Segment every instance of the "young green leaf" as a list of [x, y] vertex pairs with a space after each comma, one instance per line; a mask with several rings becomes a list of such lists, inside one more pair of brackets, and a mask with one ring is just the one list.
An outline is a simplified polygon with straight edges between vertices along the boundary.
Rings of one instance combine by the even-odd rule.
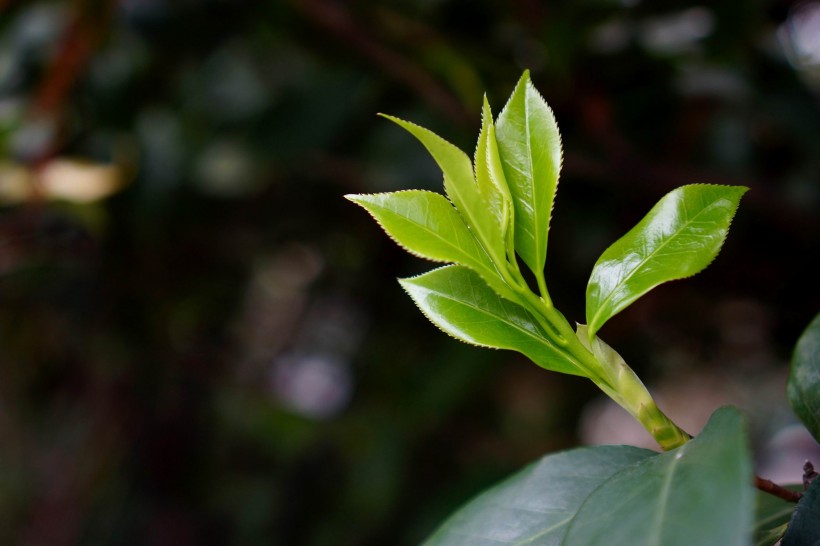
[[782, 546], [817, 546], [820, 542], [820, 479], [815, 479], [798, 503], [782, 542]]
[[820, 442], [820, 314], [817, 314], [798, 341], [792, 360], [791, 370], [787, 388], [787, 394], [791, 405], [794, 411], [817, 441]]
[[361, 206], [371, 214], [390, 237], [412, 254], [430, 260], [448, 263], [458, 263], [475, 269], [492, 268], [489, 258], [450, 202], [441, 194], [419, 190], [410, 190], [390, 193], [348, 195], [344, 197]]
[[754, 505], [754, 491], [751, 484], [752, 474], [746, 431], [741, 415], [734, 408], [723, 408], [715, 412], [701, 434], [680, 448], [646, 459], [616, 474], [591, 494], [581, 506], [570, 525], [562, 544], [576, 546], [690, 546], [744, 546], [750, 543]]
[[474, 176], [473, 166], [468, 156], [457, 147], [430, 131], [415, 124], [385, 114], [384, 117], [394, 122], [415, 136], [427, 149], [443, 172], [445, 191], [481, 243], [496, 263], [501, 265], [504, 261], [505, 253], [504, 234], [500, 231], [492, 213], [481, 192]]
[[595, 265], [587, 287], [586, 310], [590, 338], [594, 335], [604, 323], [654, 287], [668, 281], [689, 277], [706, 268], [717, 255], [724, 241], [741, 197], [749, 189], [744, 187], [695, 184], [681, 187], [665, 195], [636, 226], [604, 252]]
[[425, 546], [486, 546], [535, 544], [546, 546], [561, 544], [568, 525], [578, 508], [591, 492], [617, 472], [656, 455], [653, 451], [627, 446], [596, 446], [576, 449], [546, 456], [475, 498], [456, 512], [425, 542]]
[[543, 368], [569, 374], [585, 376], [578, 363], [572, 360], [556, 347], [533, 316], [525, 309], [498, 296], [476, 272], [464, 267], [455, 265], [443, 267], [413, 278], [400, 280], [401, 284], [421, 310], [433, 323], [445, 332], [462, 341], [484, 347], [515, 350], [522, 353]]
[[562, 155], [560, 135], [552, 111], [530, 81], [529, 73], [525, 72], [497, 121], [496, 134], [502, 167], [514, 202], [516, 250], [538, 279], [540, 290], [545, 291], [543, 284], [543, 271], [546, 259], [548, 230], [561, 167]]
[[482, 125], [475, 153], [475, 176], [479, 191], [493, 220], [494, 227], [501, 235], [503, 241], [511, 224], [512, 208], [512, 199], [501, 167], [495, 135], [492, 113], [485, 95], [483, 104], [482, 119]]
[[417, 256], [434, 261], [464, 265], [479, 273], [496, 292], [507, 299], [516, 298], [515, 294], [497, 273], [496, 267], [453, 206], [445, 197], [437, 193], [419, 190], [408, 190], [390, 193], [346, 195], [347, 199], [361, 206], [371, 214], [390, 237], [409, 252]]

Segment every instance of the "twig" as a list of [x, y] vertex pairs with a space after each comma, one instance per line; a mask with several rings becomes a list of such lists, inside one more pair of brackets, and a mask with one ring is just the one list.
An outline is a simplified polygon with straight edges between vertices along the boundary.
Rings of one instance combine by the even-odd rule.
[[802, 493], [789, 490], [767, 479], [762, 478], [758, 476], [755, 476], [755, 487], [760, 490], [778, 497], [788, 502], [797, 503], [802, 497]]

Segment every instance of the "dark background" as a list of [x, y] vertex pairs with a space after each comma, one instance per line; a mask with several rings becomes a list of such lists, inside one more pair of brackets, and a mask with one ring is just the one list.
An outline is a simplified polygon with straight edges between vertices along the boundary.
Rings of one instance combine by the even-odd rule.
[[553, 298], [570, 320], [582, 321], [585, 284], [597, 256], [672, 188], [692, 181], [749, 185], [720, 258], [699, 277], [663, 286], [606, 325], [602, 333], [656, 390], [671, 416], [695, 430], [714, 407], [733, 401], [748, 410], [760, 464], [770, 477], [799, 475], [800, 460], [778, 475], [782, 454], [805, 440], [784, 402], [785, 372], [793, 343], [818, 309], [817, 274], [820, 196], [820, 3], [755, 0], [705, 2], [404, 0], [391, 2], [163, 0], [0, 1], [0, 543], [28, 545], [342, 545], [408, 545], [420, 542], [449, 512], [476, 492], [544, 453], [586, 442], [645, 442], [584, 380], [544, 372], [513, 353], [482, 350], [457, 343], [426, 322], [394, 280], [432, 267], [398, 249], [343, 193], [442, 188], [440, 174], [420, 145], [375, 113], [384, 112], [419, 122], [471, 153], [479, 130], [481, 100], [485, 90], [497, 114], [525, 68], [555, 111], [564, 138], [565, 160], [552, 228], [547, 276]]

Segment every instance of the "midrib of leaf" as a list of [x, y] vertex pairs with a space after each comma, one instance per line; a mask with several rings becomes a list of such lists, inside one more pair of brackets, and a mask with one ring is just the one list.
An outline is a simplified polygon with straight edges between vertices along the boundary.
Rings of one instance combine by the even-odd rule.
[[[403, 216], [390, 207], [382, 206], [377, 207], [390, 213], [416, 226], [429, 234], [435, 239], [444, 243], [449, 248], [455, 250], [456, 255], [464, 256], [471, 265], [476, 266], [480, 266], [482, 270], [486, 271], [486, 264], [482, 263], [466, 252], [461, 246], [454, 244], [452, 240], [444, 237], [432, 229], [425, 223], [417, 221], [406, 216]], [[490, 262], [489, 256], [486, 256], [486, 251], [481, 244], [473, 238], [473, 242], [477, 250], [485, 255]], [[448, 218], [454, 233], [458, 231], [454, 223], [452, 218]], [[424, 213], [429, 216], [429, 210]], [[380, 223], [378, 219], [374, 217], [378, 223]], [[418, 253], [410, 251], [415, 254]]]
[[[528, 99], [526, 91], [528, 90], [525, 85], [524, 101], [525, 115], [525, 133], [527, 140], [527, 155], [529, 174], [531, 203], [533, 203], [533, 237], [535, 245], [535, 258], [536, 262], [535, 267], [539, 269], [543, 266], [540, 231], [538, 228], [540, 221], [539, 209], [536, 192], [535, 173], [532, 150], [532, 141], [530, 127], [530, 102]], [[544, 272], [534, 271], [540, 283]]]
[[672, 480], [679, 464], [683, 457], [686, 445], [680, 448], [673, 459], [663, 483], [659, 500], [656, 505], [658, 506], [658, 510], [654, 519], [653, 534], [647, 545], [656, 545], [661, 546], [660, 540], [661, 536], [662, 522], [666, 515]]
[[569, 523], [573, 519], [574, 515], [573, 514], [559, 522], [520, 542], [516, 543], [516, 546], [523, 546], [532, 543], [543, 536], [556, 529]]
[[[522, 327], [508, 317], [488, 311], [466, 301], [457, 299], [438, 291], [434, 293], [444, 299], [464, 306], [470, 308], [487, 317], [500, 319], [505, 323], [541, 344], [556, 350], [544, 337], [541, 337]], [[474, 291], [472, 282], [470, 282], [471, 291]]]
[[[629, 270], [629, 272], [615, 288], [622, 286], [633, 277], [634, 273], [646, 264], [647, 262], [656, 257], [665, 246], [679, 235], [683, 230], [696, 221], [697, 217], [714, 208], [723, 198], [719, 198], [708, 206], [704, 208], [683, 224], [680, 228], [664, 239], [662, 243], [635, 266]], [[594, 325], [599, 317], [616, 293], [614, 288], [598, 307], [598, 310], [590, 321], [590, 325]]]

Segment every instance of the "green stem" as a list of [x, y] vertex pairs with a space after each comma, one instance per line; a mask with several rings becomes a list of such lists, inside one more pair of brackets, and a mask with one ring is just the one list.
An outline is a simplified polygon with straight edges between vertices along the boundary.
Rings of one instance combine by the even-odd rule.
[[592, 343], [599, 343], [611, 350], [597, 338], [590, 340], [583, 336], [578, 336], [566, 319], [554, 306], [547, 291], [543, 272], [535, 274], [541, 297], [531, 291], [521, 276], [514, 254], [502, 263], [495, 259], [497, 269], [504, 281], [519, 297], [519, 303], [529, 310], [556, 346], [557, 350], [572, 362], [606, 394], [633, 416], [653, 437], [663, 450], [670, 450], [685, 444], [691, 437], [662, 412], [642, 382], [630, 367], [613, 351], [617, 357], [601, 358], [608, 355], [598, 352], [600, 348], [593, 350]]
[[[594, 383], [629, 413], [648, 431], [663, 450], [667, 451], [681, 446], [691, 439], [691, 436], [679, 427], [666, 415], [660, 410], [655, 401], [635, 372], [624, 362], [619, 357], [618, 362], [610, 358], [608, 366], [600, 365], [604, 372], [604, 378], [591, 377]], [[588, 356], [600, 363], [599, 359], [591, 352], [587, 350]]]
[[557, 332], [561, 347], [559, 348], [571, 361], [576, 362], [591, 380], [605, 393], [634, 417], [653, 437], [663, 450], [670, 450], [685, 444], [691, 437], [662, 412], [644, 385], [632, 369], [620, 358], [604, 362], [595, 355], [587, 340], [582, 341], [563, 316], [549, 303], [538, 297], [529, 290], [519, 292], [524, 298], [526, 305], [542, 324], [546, 321], [551, 327], [549, 331]]

